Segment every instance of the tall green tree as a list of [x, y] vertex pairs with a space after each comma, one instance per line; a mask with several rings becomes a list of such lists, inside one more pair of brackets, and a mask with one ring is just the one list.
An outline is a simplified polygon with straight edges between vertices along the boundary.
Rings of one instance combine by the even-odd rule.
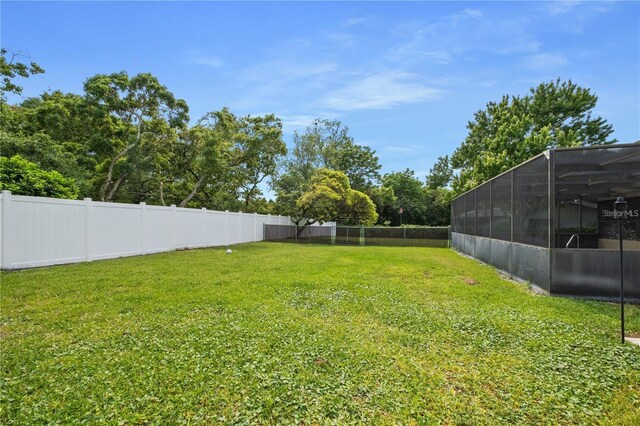
[[259, 185], [268, 178], [275, 174], [279, 161], [287, 152], [286, 145], [282, 139], [282, 121], [273, 115], [273, 114], [262, 116], [247, 116], [239, 119], [239, 129], [236, 135], [232, 156], [234, 177], [237, 183], [240, 197], [244, 204], [244, 211], [254, 211], [253, 205], [262, 194]]
[[179, 160], [175, 164], [180, 168], [174, 171], [174, 175], [180, 175], [182, 170], [184, 178], [179, 180], [178, 184], [184, 188], [179, 205], [185, 206], [198, 195], [198, 205], [212, 206], [208, 204], [206, 198], [201, 196], [204, 188], [214, 188], [216, 192], [227, 192], [233, 190], [229, 184], [231, 153], [234, 136], [238, 129], [238, 118], [225, 107], [221, 110], [208, 113], [200, 119], [194, 126], [184, 133], [184, 137], [179, 145]]
[[446, 188], [438, 188], [432, 189], [426, 186], [423, 191], [423, 203], [424, 209], [423, 224], [430, 226], [445, 226], [450, 225], [451, 211], [451, 201], [453, 197], [453, 191]]
[[282, 132], [281, 121], [273, 115], [237, 117], [227, 108], [207, 114], [185, 133], [177, 145], [177, 160], [171, 163], [179, 168], [173, 174], [179, 176], [181, 170], [185, 170], [184, 177], [176, 180], [173, 192], [186, 193], [179, 205], [184, 206], [190, 204], [212, 208], [249, 211], [264, 210], [266, 201], [261, 199], [260, 185], [274, 174], [279, 160], [286, 154], [286, 146], [282, 140]]
[[376, 207], [376, 211], [378, 214], [378, 224], [387, 226], [392, 224], [391, 218], [394, 217], [394, 213], [397, 209], [397, 197], [394, 192], [393, 188], [385, 186], [379, 186], [371, 189], [368, 195], [369, 195]]
[[474, 118], [467, 126], [469, 133], [461, 145], [451, 157], [451, 166], [459, 172], [453, 179], [453, 189], [458, 193], [463, 192], [550, 148], [609, 144], [617, 141], [609, 138], [614, 129], [602, 117], [593, 117], [593, 111], [598, 97], [587, 88], [583, 88], [570, 81], [562, 81], [558, 79], [531, 89], [527, 96], [505, 96], [498, 102], [489, 102], [485, 109], [475, 113]]
[[449, 156], [439, 156], [434, 166], [430, 170], [426, 178], [426, 188], [434, 190], [440, 188], [446, 188], [449, 184], [453, 176], [453, 170], [450, 165]]
[[396, 198], [396, 202], [391, 209], [387, 211], [388, 216], [383, 219], [389, 221], [396, 226], [400, 224], [400, 209], [402, 209], [402, 223], [419, 225], [424, 224], [424, 214], [425, 210], [424, 197], [424, 188], [423, 184], [415, 175], [413, 170], [407, 169], [401, 172], [396, 172], [385, 174], [382, 179], [383, 186], [391, 188]]
[[120, 188], [129, 176], [140, 172], [149, 158], [142, 155], [145, 151], [141, 145], [162, 144], [171, 140], [170, 132], [184, 128], [188, 121], [188, 108], [184, 100], [178, 99], [151, 74], [145, 73], [130, 77], [125, 71], [108, 75], [97, 75], [88, 79], [84, 85], [85, 97], [93, 109], [94, 114], [101, 118], [102, 124], [97, 130], [99, 135], [96, 151], [101, 182], [98, 193], [101, 201], [113, 200]]
[[348, 177], [353, 188], [362, 192], [369, 192], [380, 179], [379, 171], [381, 167], [374, 150], [369, 147], [357, 144], [349, 134], [348, 127], [337, 120], [316, 119], [301, 133], [295, 131], [293, 140], [294, 145], [285, 161], [282, 162], [279, 172], [273, 183], [273, 188], [277, 194], [277, 200], [281, 208], [281, 213], [288, 214], [296, 209], [296, 201], [307, 188], [316, 169], [325, 168], [341, 171]]
[[46, 170], [55, 170], [76, 182], [81, 197], [93, 197], [93, 183], [96, 163], [92, 146], [92, 138], [95, 133], [94, 122], [83, 97], [75, 94], [65, 94], [59, 91], [45, 92], [41, 96], [27, 99], [19, 105], [13, 105], [5, 111], [11, 111], [11, 119], [4, 121], [0, 135], [4, 156], [10, 156], [18, 154]]
[[34, 62], [25, 63], [20, 61], [28, 58], [26, 55], [14, 52], [10, 52], [4, 48], [0, 48], [0, 74], [1, 78], [0, 89], [0, 101], [4, 101], [7, 93], [12, 93], [20, 95], [22, 92], [22, 87], [15, 83], [14, 80], [17, 77], [27, 78], [32, 75], [44, 73], [44, 69]]
[[349, 134], [349, 129], [338, 120], [316, 119], [306, 130], [304, 135], [310, 142], [315, 144], [320, 157], [319, 166], [344, 172], [348, 178], [352, 187], [364, 192], [380, 179], [379, 171], [381, 167], [375, 152], [370, 147], [357, 144]]

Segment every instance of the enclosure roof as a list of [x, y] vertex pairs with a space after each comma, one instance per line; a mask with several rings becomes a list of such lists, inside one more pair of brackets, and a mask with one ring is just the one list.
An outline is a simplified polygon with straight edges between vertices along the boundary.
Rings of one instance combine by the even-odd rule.
[[600, 149], [562, 150], [557, 150], [555, 157], [555, 182], [556, 200], [575, 199], [576, 195], [585, 200], [597, 201], [615, 198], [619, 196], [630, 197], [640, 196], [640, 144], [633, 145], [609, 145]]
[[[640, 143], [632, 144], [617, 144], [586, 147], [564, 148], [557, 148], [546, 151], [516, 166], [489, 180], [488, 182], [521, 167], [525, 164], [541, 156], [553, 159], [556, 200], [571, 200], [578, 198], [594, 201], [614, 198], [619, 196], [630, 197], [640, 196]], [[477, 187], [460, 195], [461, 196], [476, 189]]]

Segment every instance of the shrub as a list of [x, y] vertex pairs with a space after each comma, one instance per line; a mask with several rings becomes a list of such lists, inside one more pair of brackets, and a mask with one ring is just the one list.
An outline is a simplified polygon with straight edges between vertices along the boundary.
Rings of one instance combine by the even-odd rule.
[[57, 171], [46, 171], [40, 168], [37, 164], [30, 162], [19, 155], [16, 155], [10, 158], [6, 157], [0, 157], [0, 190], [8, 190], [16, 194], [23, 195], [73, 199], [77, 198], [78, 194], [78, 189], [72, 179], [66, 178]]

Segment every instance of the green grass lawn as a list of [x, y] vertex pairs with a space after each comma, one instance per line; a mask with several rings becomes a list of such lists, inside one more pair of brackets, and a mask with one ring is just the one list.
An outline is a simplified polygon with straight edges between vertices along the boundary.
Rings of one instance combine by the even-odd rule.
[[[233, 254], [225, 255], [225, 248], [185, 251], [1, 274], [1, 377], [0, 424], [84, 423], [167, 424], [187, 423], [404, 424], [640, 424], [640, 347], [619, 344], [619, 313], [617, 305], [535, 295], [525, 285], [502, 280], [494, 270], [447, 249], [314, 246], [261, 243], [233, 247]], [[640, 308], [627, 307], [627, 331], [640, 334]]]

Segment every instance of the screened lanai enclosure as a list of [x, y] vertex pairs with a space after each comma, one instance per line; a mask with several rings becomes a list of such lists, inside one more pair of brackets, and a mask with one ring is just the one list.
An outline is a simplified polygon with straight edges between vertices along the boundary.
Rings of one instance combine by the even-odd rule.
[[623, 197], [628, 204], [622, 216], [625, 297], [640, 301], [640, 144], [618, 144], [599, 147], [556, 149], [549, 150], [461, 195], [452, 201], [452, 246], [464, 253], [491, 265], [548, 293], [555, 294], [609, 298], [618, 297], [620, 292], [620, 275], [618, 219], [614, 215], [614, 203], [618, 197]]

